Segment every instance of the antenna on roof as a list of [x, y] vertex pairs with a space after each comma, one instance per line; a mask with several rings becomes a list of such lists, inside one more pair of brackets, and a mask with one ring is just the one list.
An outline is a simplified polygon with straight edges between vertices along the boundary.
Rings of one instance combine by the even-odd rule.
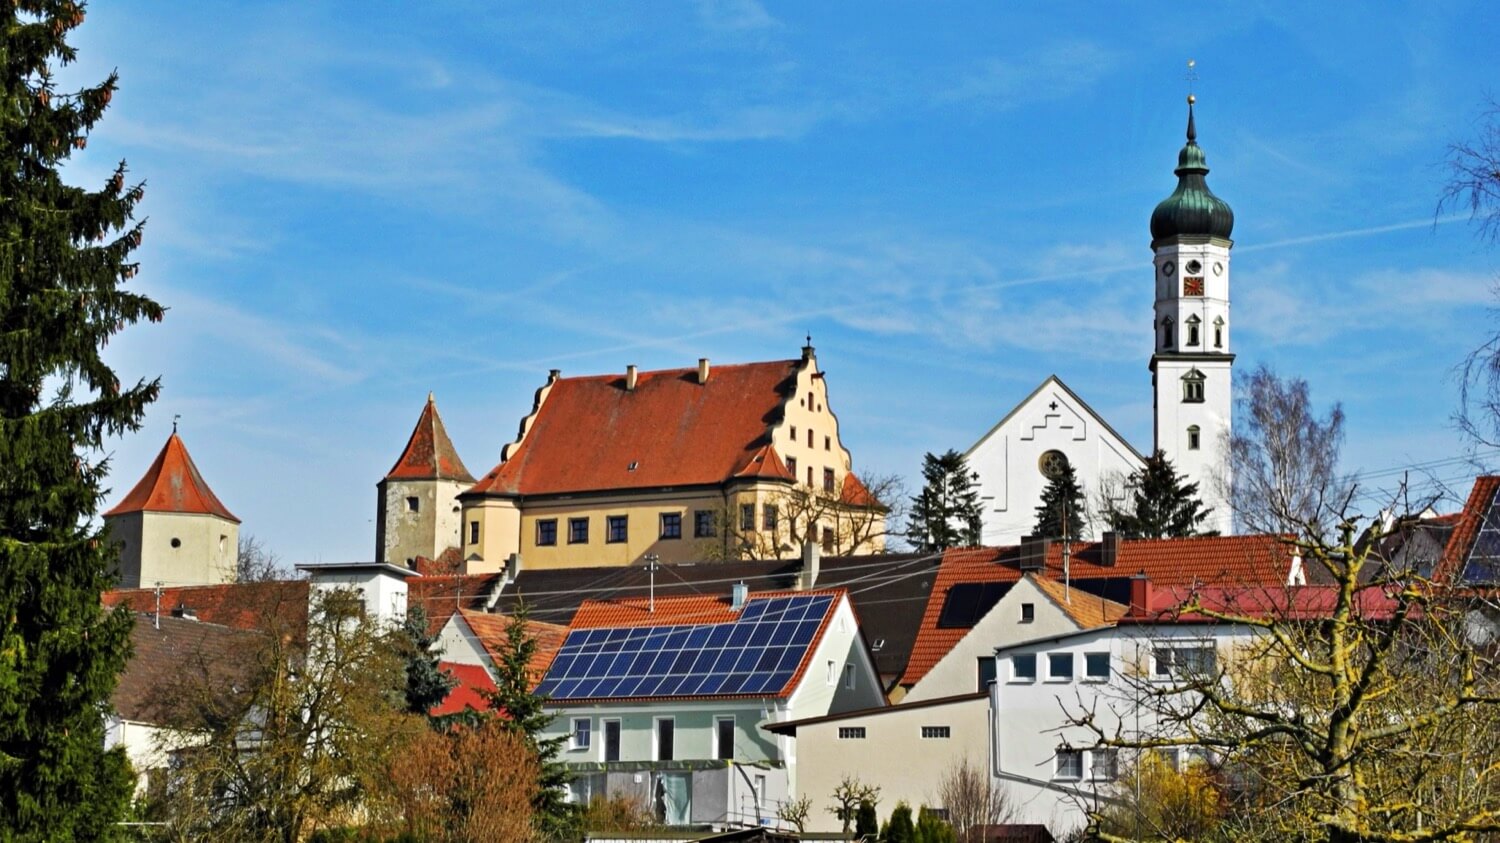
[[155, 600], [155, 606], [153, 616], [153, 628], [160, 631], [160, 611], [163, 583], [160, 581], [156, 581], [154, 590]]
[[646, 568], [650, 576], [649, 581], [648, 614], [654, 614], [654, 578], [659, 560], [659, 556], [653, 552], [645, 556]]

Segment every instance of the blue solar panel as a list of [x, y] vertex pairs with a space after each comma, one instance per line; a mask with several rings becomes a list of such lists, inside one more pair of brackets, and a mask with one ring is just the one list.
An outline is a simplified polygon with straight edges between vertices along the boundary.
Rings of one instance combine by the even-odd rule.
[[827, 595], [799, 595], [749, 600], [734, 622], [653, 627], [602, 628], [571, 631], [537, 691], [554, 699], [592, 699], [630, 697], [777, 693], [783, 690], [801, 664], [834, 598]]
[[[1500, 583], [1500, 502], [1493, 498], [1481, 522], [1478, 534], [1471, 549], [1461, 577], [1466, 584], [1491, 584]], [[1496, 497], [1500, 497], [1499, 489]]]

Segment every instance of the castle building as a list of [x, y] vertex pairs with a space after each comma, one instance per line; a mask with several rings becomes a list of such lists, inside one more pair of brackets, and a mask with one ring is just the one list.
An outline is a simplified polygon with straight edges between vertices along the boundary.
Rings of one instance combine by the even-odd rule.
[[[1229, 479], [1228, 448], [1233, 400], [1230, 319], [1230, 264], [1233, 210], [1208, 188], [1206, 158], [1198, 143], [1191, 96], [1188, 103], [1187, 140], [1178, 157], [1176, 190], [1155, 208], [1150, 221], [1154, 276], [1153, 353], [1149, 363], [1153, 387], [1154, 447], [1163, 451], [1180, 474], [1198, 485], [1200, 499], [1213, 509], [1203, 527], [1226, 535], [1232, 531], [1231, 513], [1223, 492]], [[984, 508], [983, 542], [988, 545], [1015, 544], [1033, 528], [1043, 489], [1064, 464], [1072, 466], [1091, 503], [1085, 526], [1096, 539], [1106, 528], [1101, 495], [1118, 501], [1127, 494], [1126, 481], [1145, 458], [1054, 374], [966, 451], [970, 467], [978, 476]]]
[[462, 462], [447, 433], [436, 407], [434, 396], [430, 394], [405, 448], [393, 467], [377, 485], [376, 561], [414, 568], [418, 558], [436, 560], [450, 548], [457, 546], [462, 515], [458, 495], [474, 484], [474, 479]]
[[150, 588], [157, 585], [174, 586], [207, 585], [235, 580], [240, 520], [217, 498], [199, 472], [179, 435], [174, 431], [143, 477], [117, 505], [103, 514], [110, 539], [120, 544], [119, 571], [121, 588]]

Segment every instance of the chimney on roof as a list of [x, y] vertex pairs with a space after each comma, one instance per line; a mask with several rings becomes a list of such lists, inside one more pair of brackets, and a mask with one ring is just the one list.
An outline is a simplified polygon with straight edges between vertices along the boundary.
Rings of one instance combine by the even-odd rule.
[[1044, 569], [1051, 542], [1049, 538], [1032, 535], [1022, 536], [1020, 548], [1020, 570], [1024, 572], [1035, 572]]
[[636, 388], [638, 376], [636, 364], [627, 365], [625, 379], [625, 387], [626, 391], [632, 391]]
[[1117, 564], [1120, 546], [1120, 538], [1118, 533], [1114, 531], [1105, 531], [1102, 535], [1099, 563], [1102, 567], [1113, 567]]
[[174, 618], [196, 621], [198, 617], [195, 610], [180, 603], [171, 613]]
[[731, 590], [731, 608], [737, 611], [743, 608], [748, 595], [748, 586], [742, 581], [733, 584]]
[[705, 357], [698, 360], [698, 384], [706, 384], [709, 378], [710, 372], [710, 359]]
[[561, 374], [561, 370], [556, 368], [549, 370], [549, 383], [555, 382], [560, 379]]
[[819, 577], [821, 552], [820, 545], [809, 536], [802, 544], [801, 565], [797, 578], [796, 589], [800, 591], [815, 589]]
[[1149, 579], [1141, 572], [1132, 576], [1130, 583], [1130, 607], [1129, 614], [1136, 616], [1142, 615], [1148, 612], [1150, 608], [1154, 589]]

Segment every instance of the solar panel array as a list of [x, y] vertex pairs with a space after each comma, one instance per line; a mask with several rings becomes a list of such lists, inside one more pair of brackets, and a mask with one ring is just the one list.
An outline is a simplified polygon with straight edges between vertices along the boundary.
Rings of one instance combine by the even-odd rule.
[[1462, 574], [1462, 580], [1468, 584], [1491, 584], [1500, 583], [1500, 502], [1493, 498], [1485, 513]]
[[834, 597], [824, 594], [749, 599], [736, 621], [726, 623], [571, 630], [536, 692], [557, 701], [611, 698], [778, 694], [792, 678], [814, 640]]

